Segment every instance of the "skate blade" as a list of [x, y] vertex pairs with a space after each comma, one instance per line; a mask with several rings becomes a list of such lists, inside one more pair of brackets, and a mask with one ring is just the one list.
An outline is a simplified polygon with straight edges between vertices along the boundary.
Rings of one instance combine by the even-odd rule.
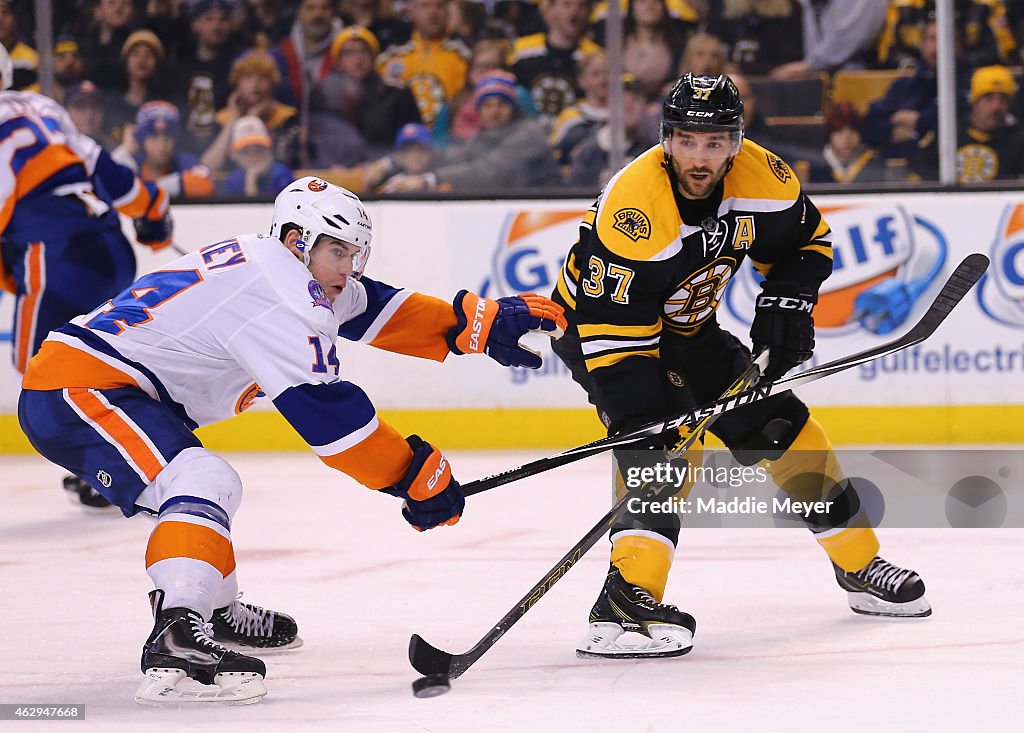
[[867, 593], [855, 592], [848, 592], [848, 598], [850, 607], [854, 612], [862, 615], [888, 617], [926, 617], [931, 615], [932, 610], [930, 605], [924, 596], [905, 603], [892, 603], [877, 598]]
[[617, 640], [624, 632], [623, 627], [613, 623], [591, 623], [590, 632], [576, 650], [577, 658], [614, 659], [640, 659], [678, 657], [687, 654], [693, 648], [693, 634], [684, 627], [668, 624], [649, 624], [647, 631], [651, 638], [646, 642], [638, 644], [619, 644]]
[[204, 685], [188, 677], [183, 670], [168, 668], [152, 668], [147, 671], [145, 679], [136, 692], [134, 701], [143, 705], [157, 706], [183, 704], [224, 705], [243, 705], [256, 703], [267, 694], [262, 675], [254, 673], [222, 673], [215, 675], [215, 685]]
[[304, 642], [301, 637], [297, 637], [291, 642], [287, 644], [279, 646], [266, 646], [248, 645], [221, 639], [214, 634], [213, 638], [219, 644], [231, 650], [248, 655], [258, 652], [260, 657], [267, 655], [299, 648], [303, 646]]

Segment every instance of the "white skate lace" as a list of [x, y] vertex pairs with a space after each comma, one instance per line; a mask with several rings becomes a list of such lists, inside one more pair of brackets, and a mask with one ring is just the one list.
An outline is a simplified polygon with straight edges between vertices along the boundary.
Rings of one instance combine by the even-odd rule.
[[913, 571], [895, 566], [880, 558], [875, 558], [866, 568], [856, 573], [858, 577], [867, 582], [883, 588], [891, 592], [895, 592], [905, 579], [909, 577]]
[[203, 645], [215, 648], [222, 651], [227, 651], [227, 649], [212, 639], [213, 630], [212, 623], [204, 622], [200, 616], [190, 614], [189, 617], [192, 627], [193, 639]]
[[240, 602], [243, 593], [239, 593], [237, 597], [226, 609], [226, 619], [237, 632], [245, 635], [269, 637], [273, 635], [274, 619], [274, 613], [257, 606]]
[[678, 610], [674, 605], [666, 604], [657, 602], [649, 591], [639, 586], [633, 586], [635, 594], [637, 600], [644, 602], [655, 608], [674, 610]]

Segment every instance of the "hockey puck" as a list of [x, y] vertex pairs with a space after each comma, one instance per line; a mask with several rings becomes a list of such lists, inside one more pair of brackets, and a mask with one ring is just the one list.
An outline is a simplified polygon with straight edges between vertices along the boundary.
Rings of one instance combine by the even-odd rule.
[[447, 675], [440, 673], [435, 673], [419, 678], [412, 683], [412, 688], [414, 696], [418, 698], [429, 698], [438, 696], [447, 693], [451, 688], [450, 681]]

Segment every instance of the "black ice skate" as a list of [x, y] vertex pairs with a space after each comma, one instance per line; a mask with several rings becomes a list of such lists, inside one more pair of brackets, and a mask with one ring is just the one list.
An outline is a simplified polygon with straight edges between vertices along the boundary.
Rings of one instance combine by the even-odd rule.
[[154, 705], [188, 703], [221, 704], [248, 704], [257, 702], [268, 693], [264, 685], [266, 669], [261, 660], [231, 651], [210, 639], [210, 627], [196, 611], [181, 607], [162, 609], [164, 592], [158, 589], [149, 593], [155, 619], [154, 628], [143, 648], [141, 667], [146, 678], [136, 692], [135, 702]]
[[924, 597], [925, 586], [921, 578], [912, 570], [900, 568], [877, 556], [865, 568], [854, 573], [849, 573], [834, 565], [835, 574], [840, 587], [847, 591], [850, 607], [854, 612], [867, 615], [905, 617], [923, 617], [931, 615], [931, 607]]
[[302, 645], [302, 639], [297, 636], [297, 624], [291, 616], [240, 601], [242, 593], [228, 606], [214, 610], [211, 621], [213, 640], [231, 648], [238, 648], [244, 651], [255, 648], [270, 651], [296, 648]]
[[[627, 583], [622, 577], [617, 567], [611, 566], [603, 588], [590, 614], [590, 628], [587, 636], [577, 648], [577, 656], [585, 658], [651, 658], [680, 656], [691, 651], [696, 624], [692, 616], [671, 605], [656, 602], [651, 594], [643, 588]], [[619, 645], [617, 641], [625, 632], [635, 632], [650, 637], [650, 642], [633, 645]]]
[[73, 475], [69, 475], [63, 478], [62, 483], [68, 499], [74, 504], [85, 508], [91, 511], [95, 510], [107, 512], [111, 512], [117, 510], [110, 502], [86, 482]]

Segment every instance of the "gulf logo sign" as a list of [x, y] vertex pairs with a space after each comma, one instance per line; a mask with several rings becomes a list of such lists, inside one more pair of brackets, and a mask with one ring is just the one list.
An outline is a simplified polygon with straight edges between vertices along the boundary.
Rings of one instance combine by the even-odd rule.
[[[917, 301], [936, 277], [945, 261], [947, 248], [945, 237], [935, 225], [910, 213], [900, 205], [851, 205], [820, 209], [832, 230], [833, 272], [821, 286], [814, 316], [816, 330], [823, 334], [844, 334], [862, 329], [881, 334], [891, 332], [906, 320]], [[753, 314], [755, 296], [760, 290], [761, 277], [749, 267], [743, 267], [733, 280], [726, 294], [726, 302], [731, 316], [749, 325]]]
[[977, 291], [980, 305], [985, 314], [999, 323], [1018, 328], [1024, 328], [1024, 204], [1007, 205], [1001, 217], [991, 252], [992, 265], [982, 280]]
[[480, 289], [481, 294], [494, 299], [523, 292], [535, 292], [546, 296], [554, 289], [560, 270], [569, 251], [578, 238], [579, 225], [586, 211], [513, 211], [507, 215], [500, 231], [492, 259], [490, 273]]

